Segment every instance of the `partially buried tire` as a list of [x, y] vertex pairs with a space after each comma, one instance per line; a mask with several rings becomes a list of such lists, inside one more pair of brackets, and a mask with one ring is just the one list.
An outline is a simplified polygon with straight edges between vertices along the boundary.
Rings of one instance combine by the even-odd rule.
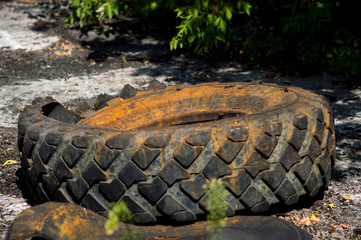
[[243, 210], [249, 210], [256, 213], [267, 211], [275, 205], [294, 205], [304, 196], [314, 197], [328, 185], [335, 159], [335, 137], [332, 110], [324, 98], [303, 89], [269, 84], [234, 83], [210, 83], [191, 86], [173, 86], [157, 91], [144, 91], [129, 99], [114, 98], [105, 107], [83, 118], [67, 110], [52, 98], [38, 99], [24, 109], [19, 118], [19, 147], [27, 181], [39, 202], [52, 201], [76, 203], [99, 213], [109, 211], [112, 202], [125, 201], [133, 215], [133, 221], [137, 223], [148, 223], [163, 219], [178, 221], [193, 221], [206, 215], [207, 191], [203, 187], [207, 179], [215, 178], [224, 180], [228, 193], [226, 199], [228, 206], [227, 215], [231, 216]]

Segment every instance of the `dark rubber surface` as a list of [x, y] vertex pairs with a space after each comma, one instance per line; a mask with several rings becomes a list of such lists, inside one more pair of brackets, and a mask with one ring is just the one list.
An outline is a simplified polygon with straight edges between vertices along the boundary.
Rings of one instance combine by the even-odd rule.
[[[83, 240], [87, 239], [96, 240], [108, 239], [108, 240], [131, 239], [149, 239], [188, 240], [206, 240], [215, 239], [207, 229], [211, 222], [201, 221], [191, 224], [180, 226], [167, 226], [163, 225], [147, 226], [139, 226], [119, 223], [119, 229], [115, 231], [112, 235], [107, 235], [105, 229], [105, 224], [107, 219], [93, 212], [74, 204], [49, 202], [24, 210], [13, 222], [7, 235], [7, 240], [26, 240], [30, 239], [63, 240]], [[274, 217], [264, 216], [235, 216], [227, 220], [226, 223], [217, 239], [228, 240], [310, 240], [313, 239], [308, 233], [293, 224]], [[129, 236], [124, 234], [127, 230], [131, 230], [133, 234]]]
[[[259, 88], [271, 87], [296, 95], [295, 100], [272, 109], [263, 110], [258, 113], [213, 121], [137, 130], [122, 131], [97, 127], [83, 126], [75, 124], [81, 117], [68, 111], [52, 98], [36, 99], [31, 106], [26, 107], [19, 117], [19, 146], [23, 166], [29, 185], [39, 202], [54, 201], [75, 203], [100, 213], [108, 211], [111, 207], [110, 203], [122, 200], [126, 202], [133, 215], [134, 222], [139, 223], [156, 222], [159, 218], [177, 221], [193, 221], [205, 215], [205, 206], [207, 198], [206, 190], [202, 188], [207, 179], [220, 178], [226, 183], [228, 194], [226, 198], [229, 208], [227, 212], [230, 217], [243, 210], [249, 210], [256, 213], [267, 211], [275, 204], [294, 205], [303, 196], [313, 197], [328, 185], [335, 159], [335, 134], [331, 107], [325, 99], [313, 93], [297, 88], [286, 88], [275, 85], [260, 84]], [[236, 86], [245, 87], [244, 82], [231, 84], [213, 84], [224, 89]], [[165, 90], [148, 92], [144, 95], [159, 98]], [[272, 95], [264, 101], [272, 101]], [[255, 84], [246, 84], [254, 88]]]

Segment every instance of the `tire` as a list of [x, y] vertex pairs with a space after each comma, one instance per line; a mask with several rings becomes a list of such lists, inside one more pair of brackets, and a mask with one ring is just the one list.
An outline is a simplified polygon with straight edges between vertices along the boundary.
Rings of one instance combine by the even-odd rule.
[[144, 91], [129, 99], [116, 98], [108, 102], [107, 106], [82, 119], [51, 98], [37, 99], [19, 115], [19, 148], [28, 183], [39, 202], [52, 201], [76, 203], [99, 213], [107, 212], [111, 207], [110, 202], [125, 201], [133, 215], [134, 223], [148, 223], [162, 220], [182, 222], [203, 218], [206, 213], [205, 206], [208, 196], [203, 186], [207, 179], [216, 178], [224, 181], [228, 192], [226, 199], [228, 206], [227, 215], [232, 216], [243, 211], [264, 212], [279, 204], [290, 206], [298, 203], [301, 196], [314, 197], [326, 187], [330, 179], [335, 159], [335, 133], [331, 107], [323, 97], [299, 88], [279, 86], [272, 84], [228, 83], [210, 83], [191, 86], [173, 86], [159, 91]]

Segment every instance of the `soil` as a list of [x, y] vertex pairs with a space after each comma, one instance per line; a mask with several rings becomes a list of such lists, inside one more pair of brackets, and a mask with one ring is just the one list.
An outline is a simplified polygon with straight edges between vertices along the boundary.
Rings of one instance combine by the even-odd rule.
[[18, 178], [20, 162], [17, 146], [17, 118], [22, 108], [37, 97], [51, 96], [71, 109], [93, 107], [99, 94], [104, 93], [114, 96], [118, 95], [126, 83], [138, 89], [144, 89], [153, 79], [168, 84], [191, 84], [215, 81], [225, 82], [238, 81], [272, 82], [287, 85], [293, 85], [314, 91], [326, 97], [331, 103], [334, 109], [337, 158], [334, 173], [328, 189], [313, 202], [301, 205], [273, 215], [294, 223], [312, 234], [313, 239], [361, 239], [361, 86], [337, 76], [326, 76], [321, 75], [304, 77], [290, 76], [286, 77], [274, 72], [259, 68], [247, 69], [241, 64], [232, 62], [181, 56], [179, 52], [171, 53], [168, 46], [169, 37], [158, 34], [156, 30], [150, 31], [143, 30], [125, 32], [105, 38], [92, 32], [80, 39], [78, 30], [63, 27], [63, 23], [66, 11], [64, 5], [59, 1], [55, 3], [44, 3], [0, 2], [0, 18], [2, 23], [0, 27], [0, 109], [0, 239], [4, 239], [11, 221], [24, 209], [32, 204], [24, 198]]

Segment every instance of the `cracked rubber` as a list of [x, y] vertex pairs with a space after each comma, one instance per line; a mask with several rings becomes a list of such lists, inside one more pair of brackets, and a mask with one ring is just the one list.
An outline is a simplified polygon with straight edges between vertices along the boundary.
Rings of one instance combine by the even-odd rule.
[[108, 102], [107, 106], [83, 118], [67, 110], [52, 98], [37, 99], [19, 115], [19, 146], [23, 166], [28, 184], [39, 202], [54, 201], [75, 203], [99, 213], [107, 212], [111, 207], [111, 202], [125, 201], [130, 209], [134, 223], [148, 223], [160, 220], [186, 222], [204, 218], [206, 212], [205, 208], [208, 196], [203, 186], [207, 179], [216, 178], [221, 179], [226, 183], [228, 208], [227, 215], [232, 216], [246, 210], [258, 213], [272, 209], [276, 205], [295, 205], [303, 196], [314, 197], [326, 187], [330, 179], [335, 159], [335, 141], [334, 122], [330, 105], [324, 98], [306, 90], [269, 84], [231, 83], [209, 83], [190, 86], [174, 86], [163, 89], [138, 92], [134, 97], [125, 99], [117, 98]]

